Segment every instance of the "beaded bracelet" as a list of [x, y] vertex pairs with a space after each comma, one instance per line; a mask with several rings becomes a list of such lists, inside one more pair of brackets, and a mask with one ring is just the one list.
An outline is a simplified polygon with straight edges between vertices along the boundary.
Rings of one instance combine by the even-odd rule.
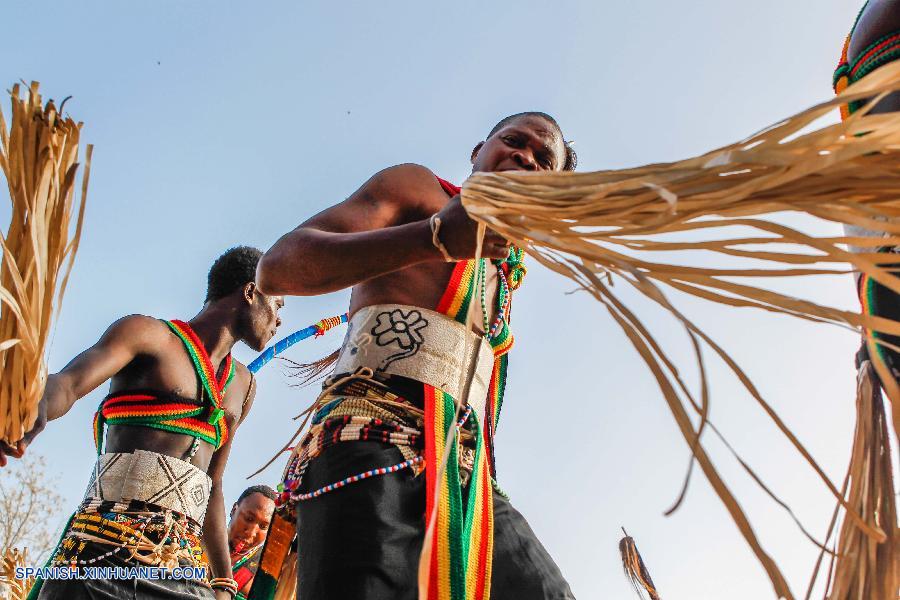
[[229, 592], [232, 596], [236, 596], [238, 592], [238, 584], [236, 580], [232, 578], [215, 578], [209, 581], [210, 588], [215, 589], [220, 589]]
[[446, 262], [456, 262], [456, 259], [453, 258], [439, 238], [439, 232], [441, 224], [441, 219], [435, 214], [430, 217], [429, 224], [432, 234], [432, 243], [442, 254]]

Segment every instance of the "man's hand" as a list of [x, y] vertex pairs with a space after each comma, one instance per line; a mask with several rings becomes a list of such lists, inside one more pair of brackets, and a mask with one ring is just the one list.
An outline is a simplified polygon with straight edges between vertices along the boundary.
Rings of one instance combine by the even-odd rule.
[[[448, 252], [455, 259], [460, 260], [474, 257], [476, 250], [478, 224], [471, 219], [463, 206], [459, 194], [448, 202], [437, 215], [441, 222], [438, 236]], [[508, 256], [510, 244], [507, 240], [492, 230], [487, 229], [483, 242], [482, 257], [496, 259], [504, 259]]]
[[0, 467], [5, 467], [9, 461], [7, 457], [20, 458], [24, 452], [24, 447], [21, 441], [16, 443], [15, 445], [11, 445], [4, 441], [0, 441]]
[[46, 402], [43, 397], [38, 406], [38, 415], [33, 427], [16, 444], [12, 445], [0, 440], [0, 467], [6, 466], [8, 461], [6, 457], [21, 458], [27, 447], [38, 434], [43, 430], [46, 425], [47, 419], [47, 411]]

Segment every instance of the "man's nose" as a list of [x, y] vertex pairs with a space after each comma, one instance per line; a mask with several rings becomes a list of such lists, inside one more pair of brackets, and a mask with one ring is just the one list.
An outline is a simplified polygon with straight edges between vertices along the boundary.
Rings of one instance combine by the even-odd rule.
[[533, 158], [527, 153], [519, 151], [514, 153], [514, 158], [519, 165], [526, 170], [532, 171], [537, 170], [537, 166]]

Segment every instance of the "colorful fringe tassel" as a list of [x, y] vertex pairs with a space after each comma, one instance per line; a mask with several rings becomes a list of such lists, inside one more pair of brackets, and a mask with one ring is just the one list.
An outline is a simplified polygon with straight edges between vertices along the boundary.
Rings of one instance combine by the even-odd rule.
[[[458, 453], [459, 440], [456, 419], [456, 400], [441, 390], [425, 385], [425, 412], [426, 434], [425, 444], [426, 476], [426, 515], [435, 515], [434, 527], [430, 530], [431, 546], [426, 587], [428, 600], [484, 600], [490, 597], [490, 586], [493, 546], [493, 504], [491, 478], [488, 465], [483, 429], [475, 416], [476, 437], [475, 458], [465, 511], [459, 482]], [[446, 451], [445, 443], [452, 428], [454, 432], [445, 470], [438, 479], [438, 468]]]

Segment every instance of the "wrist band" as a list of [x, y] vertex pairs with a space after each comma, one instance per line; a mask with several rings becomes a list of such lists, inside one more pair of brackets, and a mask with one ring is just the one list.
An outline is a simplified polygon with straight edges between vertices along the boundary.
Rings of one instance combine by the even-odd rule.
[[236, 596], [238, 592], [238, 584], [236, 580], [232, 578], [215, 578], [209, 581], [210, 588], [223, 590], [229, 592], [232, 596]]
[[441, 224], [441, 219], [435, 214], [430, 217], [429, 224], [432, 234], [432, 243], [441, 253], [446, 262], [458, 262], [450, 254], [439, 238], [439, 232]]

